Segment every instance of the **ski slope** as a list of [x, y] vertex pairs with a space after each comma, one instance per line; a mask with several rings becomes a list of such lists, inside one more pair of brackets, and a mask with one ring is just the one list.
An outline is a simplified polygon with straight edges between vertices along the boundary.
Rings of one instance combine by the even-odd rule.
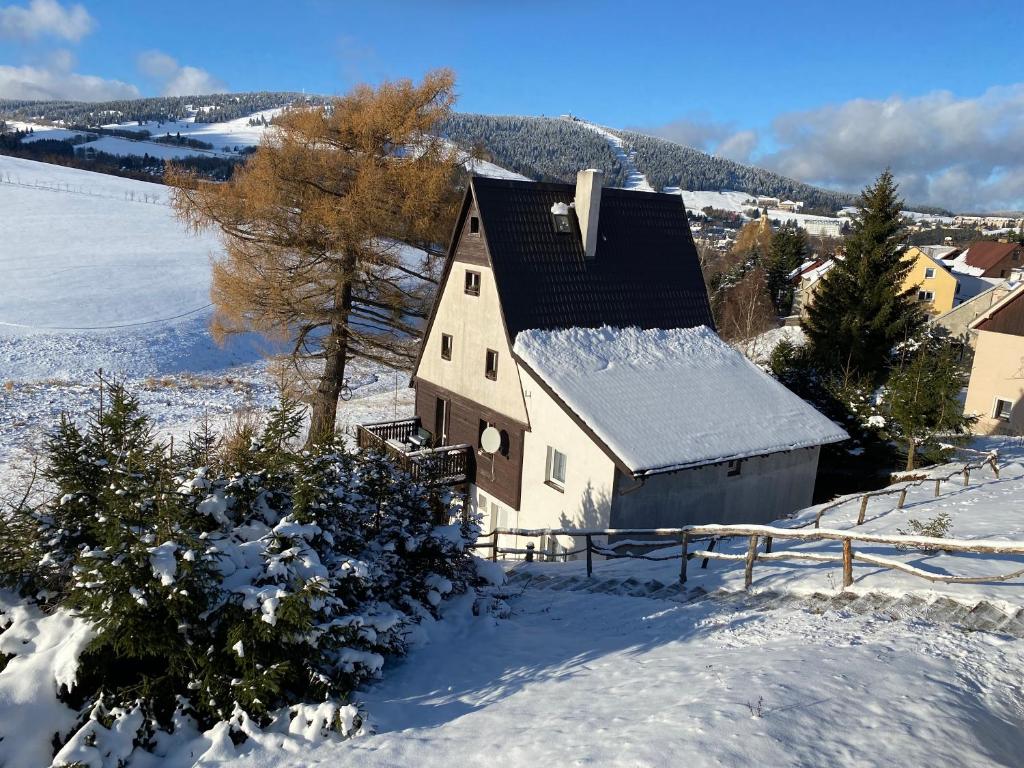
[[622, 139], [610, 130], [601, 126], [583, 121], [577, 121], [579, 125], [599, 135], [607, 141], [611, 150], [627, 173], [627, 177], [624, 188], [640, 191], [655, 191], [644, 174], [639, 171], [635, 164], [635, 152], [626, 152]]

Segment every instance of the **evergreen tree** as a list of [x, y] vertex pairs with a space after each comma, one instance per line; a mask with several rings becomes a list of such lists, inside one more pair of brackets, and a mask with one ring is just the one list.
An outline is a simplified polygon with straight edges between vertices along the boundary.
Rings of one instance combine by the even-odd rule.
[[891, 172], [887, 170], [861, 196], [860, 213], [845, 243], [845, 254], [826, 275], [804, 321], [804, 329], [810, 341], [812, 357], [823, 372], [857, 377], [877, 383], [882, 380], [889, 366], [891, 352], [898, 343], [910, 340], [922, 326], [924, 318], [914, 299], [916, 288], [903, 290], [902, 284], [912, 265], [903, 259], [903, 229], [901, 211], [903, 204]]
[[773, 235], [767, 256], [763, 262], [766, 275], [767, 288], [778, 315], [785, 316], [791, 313], [794, 295], [789, 276], [808, 258], [808, 247], [805, 232], [795, 227], [787, 226], [780, 229]]
[[916, 457], [921, 448], [934, 440], [937, 435], [962, 434], [973, 423], [974, 417], [964, 416], [960, 393], [968, 377], [968, 369], [961, 359], [959, 345], [946, 338], [927, 336], [917, 347], [904, 353], [889, 379], [883, 402], [883, 409], [887, 418], [889, 434], [905, 441], [907, 448], [906, 470], [914, 470]]

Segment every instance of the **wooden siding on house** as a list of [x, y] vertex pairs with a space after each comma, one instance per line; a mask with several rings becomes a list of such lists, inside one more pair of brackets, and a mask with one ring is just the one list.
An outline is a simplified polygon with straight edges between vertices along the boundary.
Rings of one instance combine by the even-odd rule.
[[[513, 509], [520, 509], [525, 425], [462, 396], [419, 378], [415, 383], [416, 399], [416, 413], [424, 427], [435, 434], [438, 398], [448, 401], [447, 445], [467, 443], [476, 449], [475, 471], [469, 479], [485, 492]], [[497, 453], [492, 456], [479, 451], [479, 428], [481, 419], [508, 435], [508, 455]]]

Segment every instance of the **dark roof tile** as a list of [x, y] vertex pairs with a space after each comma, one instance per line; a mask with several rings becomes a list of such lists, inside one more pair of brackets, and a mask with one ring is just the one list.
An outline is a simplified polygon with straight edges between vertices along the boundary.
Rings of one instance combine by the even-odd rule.
[[527, 328], [546, 329], [599, 326], [654, 328], [681, 328], [714, 325], [699, 262], [680, 196], [607, 188], [602, 191], [596, 257], [590, 261], [585, 258], [577, 224], [571, 234], [556, 233], [550, 211], [555, 202], [571, 203], [576, 195], [574, 185], [527, 182], [474, 177], [472, 184], [487, 241], [510, 338]]

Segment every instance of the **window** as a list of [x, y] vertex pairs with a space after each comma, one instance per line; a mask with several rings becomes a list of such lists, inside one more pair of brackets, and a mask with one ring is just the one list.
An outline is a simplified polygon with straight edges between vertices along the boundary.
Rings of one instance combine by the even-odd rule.
[[470, 218], [470, 234], [479, 234], [479, 218], [475, 216]]
[[925, 279], [931, 279], [935, 277], [935, 268], [925, 268]]
[[1000, 420], [1008, 422], [1010, 421], [1013, 405], [1012, 401], [1001, 399], [996, 399], [994, 410], [993, 417]]
[[934, 297], [934, 293], [931, 291], [922, 291], [924, 290], [918, 292], [918, 301], [931, 301]]
[[1016, 262], [1019, 261], [1020, 257], [1020, 251], [1018, 250], [1014, 250], [1012, 254], [1012, 261]]
[[467, 270], [465, 274], [465, 293], [471, 295], [476, 296], [480, 296], [480, 274], [481, 273]]
[[1000, 278], [1005, 278], [1007, 273], [1007, 270], [1003, 269], [1005, 270], [1001, 270], [1000, 274]]
[[441, 356], [443, 360], [452, 360], [453, 341], [452, 335], [446, 334], [442, 334], [441, 341]]
[[546, 482], [553, 487], [559, 490], [564, 490], [566, 474], [567, 456], [549, 445], [547, 449], [546, 474]]
[[485, 369], [485, 377], [491, 380], [496, 380], [498, 368], [498, 352], [490, 349], [486, 350]]
[[482, 452], [483, 449], [482, 444], [482, 436], [484, 432], [491, 424], [485, 420], [481, 419], [478, 426], [478, 450]]
[[742, 463], [742, 459], [728, 461], [727, 466], [727, 476], [739, 476], [741, 473]]
[[571, 223], [568, 214], [554, 214], [553, 216], [556, 233], [563, 234], [571, 233]]
[[509, 458], [510, 450], [510, 438], [509, 433], [505, 430], [500, 430], [500, 441], [499, 454], [506, 458]]

